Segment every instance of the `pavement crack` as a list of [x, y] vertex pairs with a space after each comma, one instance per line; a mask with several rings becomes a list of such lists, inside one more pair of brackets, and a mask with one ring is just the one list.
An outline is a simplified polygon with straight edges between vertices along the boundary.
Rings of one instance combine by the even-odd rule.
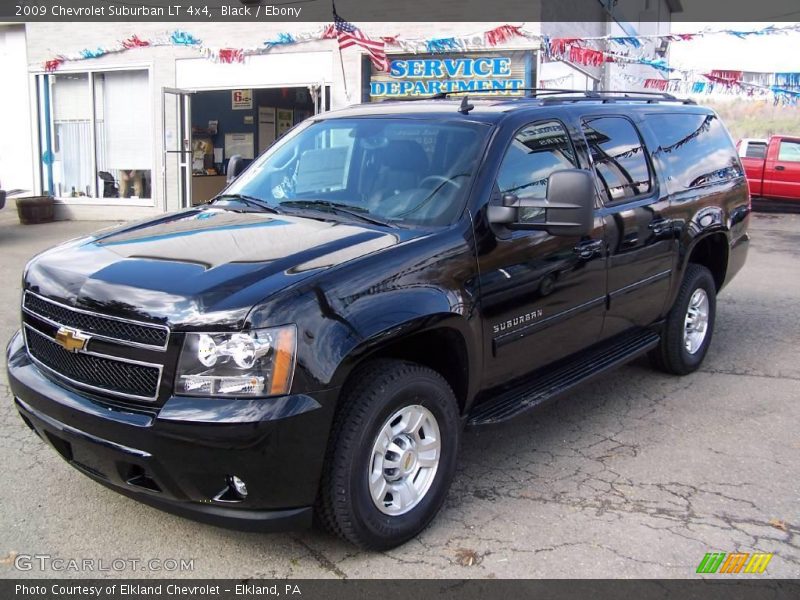
[[347, 574], [342, 571], [332, 560], [321, 551], [316, 549], [296, 536], [292, 536], [292, 539], [306, 550], [318, 563], [321, 568], [332, 573], [341, 579], [347, 579]]

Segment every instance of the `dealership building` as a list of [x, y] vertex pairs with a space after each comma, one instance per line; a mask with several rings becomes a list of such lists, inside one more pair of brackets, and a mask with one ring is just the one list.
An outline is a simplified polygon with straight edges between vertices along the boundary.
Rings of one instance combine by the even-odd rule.
[[[340, 52], [336, 39], [317, 39], [272, 47], [268, 52], [244, 57], [243, 62], [213, 60], [192, 46], [153, 45], [60, 64], [51, 72], [44, 65], [58, 55], [73, 55], [87, 48], [108, 48], [134, 36], [141, 40], [163, 39], [171, 31], [185, 31], [209, 48], [255, 48], [286, 32], [300, 39], [304, 32], [325, 26], [321, 23], [29, 23], [25, 25], [0, 25], [0, 47], [9, 78], [4, 99], [7, 126], [13, 131], [0, 148], [0, 185], [28, 189], [35, 194], [50, 192], [57, 200], [57, 217], [83, 219], [136, 219], [208, 201], [225, 186], [225, 165], [235, 153], [248, 160], [258, 155], [290, 127], [315, 114], [356, 103], [429, 96], [441, 92], [524, 94], [523, 87], [554, 87], [576, 89], [616, 88], [614, 66], [593, 67], [546, 59], [536, 38], [514, 37], [492, 46], [424, 53], [386, 46], [391, 69], [379, 72], [357, 45]], [[659, 0], [666, 19], [636, 23], [603, 22], [575, 24], [542, 22], [525, 24], [526, 30], [554, 37], [585, 37], [610, 35], [670, 33], [669, 14], [678, 4], [673, 0]], [[483, 32], [504, 23], [359, 23], [369, 37], [439, 38]], [[625, 73], [636, 73], [633, 65]]]

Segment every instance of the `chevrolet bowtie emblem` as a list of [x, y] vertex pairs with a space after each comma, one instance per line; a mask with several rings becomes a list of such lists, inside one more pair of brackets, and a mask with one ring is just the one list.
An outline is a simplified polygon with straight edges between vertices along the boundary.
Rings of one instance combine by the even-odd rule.
[[56, 342], [65, 349], [71, 352], [77, 352], [84, 349], [89, 341], [90, 337], [76, 330], [64, 327], [60, 327], [56, 334], [55, 339]]

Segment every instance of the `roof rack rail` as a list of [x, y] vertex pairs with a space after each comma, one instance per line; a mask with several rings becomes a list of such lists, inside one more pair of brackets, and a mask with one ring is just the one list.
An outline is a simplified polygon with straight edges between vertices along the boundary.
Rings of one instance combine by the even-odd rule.
[[520, 88], [521, 90], [533, 92], [526, 96], [529, 97], [549, 96], [563, 94], [584, 94], [589, 95], [597, 93], [592, 90], [586, 90], [562, 88]]
[[[402, 100], [411, 101], [418, 101], [446, 99], [452, 96], [471, 95], [480, 97], [493, 98], [493, 97], [506, 98], [495, 90], [464, 90], [460, 91], [441, 92], [428, 96], [402, 98]], [[569, 93], [585, 93], [581, 90], [546, 88], [540, 88], [525, 87], [521, 88], [516, 88], [511, 91], [520, 92], [534, 92], [524, 97], [536, 97], [539, 95], [545, 95]], [[485, 92], [486, 96], [481, 96], [481, 92]], [[509, 98], [518, 98], [518, 96], [512, 96]]]
[[[650, 103], [665, 102], [677, 102], [689, 105], [695, 105], [695, 101], [688, 98], [679, 98], [667, 92], [653, 91], [618, 90], [590, 90], [547, 88], [529, 88], [517, 88], [512, 91], [530, 92], [521, 98], [531, 98], [540, 99], [546, 103], [590, 101], [608, 103], [620, 101], [638, 101]], [[519, 99], [519, 96], [502, 96], [489, 90], [483, 90], [488, 93], [483, 97], [479, 91], [440, 92], [431, 96], [407, 98], [402, 99], [408, 101], [442, 100], [454, 96], [471, 94], [480, 98], [496, 98]]]
[[655, 91], [615, 90], [605, 90], [583, 91], [577, 90], [570, 93], [579, 94], [574, 97], [552, 97], [544, 98], [543, 101], [547, 103], [563, 102], [600, 101], [604, 103], [622, 101], [641, 101], [651, 103], [655, 103], [663, 101], [694, 105], [695, 101], [688, 98], [679, 98], [669, 93]]

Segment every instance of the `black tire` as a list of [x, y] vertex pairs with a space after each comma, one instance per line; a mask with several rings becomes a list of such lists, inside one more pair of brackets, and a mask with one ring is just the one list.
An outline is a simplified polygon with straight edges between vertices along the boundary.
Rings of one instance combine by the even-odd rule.
[[[674, 304], [666, 320], [662, 333], [661, 342], [650, 354], [651, 363], [658, 369], [671, 374], [684, 375], [692, 372], [699, 368], [708, 350], [713, 334], [716, 310], [716, 285], [711, 273], [705, 266], [689, 263], [682, 284]], [[691, 299], [697, 289], [705, 290], [708, 300], [708, 322], [705, 337], [695, 352], [690, 353], [684, 343], [684, 322]]]
[[[447, 381], [435, 371], [417, 364], [404, 361], [382, 359], [370, 363], [354, 374], [342, 397], [329, 442], [316, 509], [316, 520], [332, 533], [364, 549], [383, 550], [398, 546], [420, 533], [430, 522], [443, 504], [454, 474], [461, 433], [461, 423], [457, 401]], [[368, 470], [372, 460], [372, 450], [379, 432], [390, 417], [402, 407], [420, 404], [432, 413], [438, 424], [441, 442], [439, 462], [430, 486], [416, 505], [403, 515], [387, 515], [380, 511], [372, 500], [368, 482]]]

